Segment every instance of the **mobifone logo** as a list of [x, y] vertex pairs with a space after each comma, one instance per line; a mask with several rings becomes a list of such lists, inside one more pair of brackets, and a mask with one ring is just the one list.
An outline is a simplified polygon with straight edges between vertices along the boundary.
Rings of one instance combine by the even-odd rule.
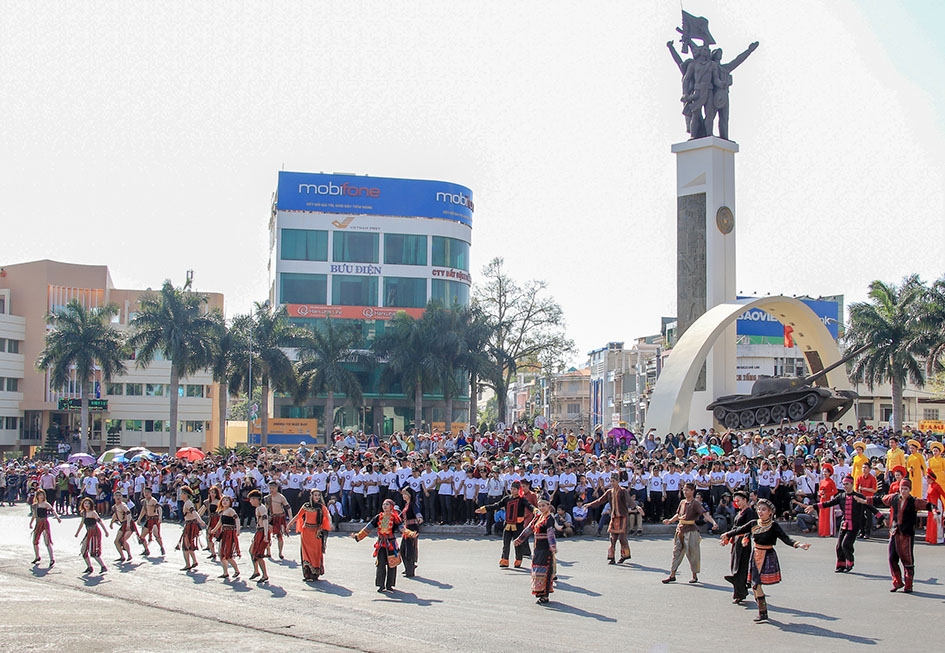
[[461, 193], [450, 193], [439, 191], [437, 191], [435, 199], [440, 202], [447, 202], [451, 204], [458, 204], [469, 208], [470, 211], [474, 211], [474, 204], [470, 197]]
[[381, 193], [381, 189], [376, 187], [358, 187], [345, 182], [339, 186], [331, 182], [324, 184], [299, 184], [298, 189], [299, 194], [309, 194], [335, 196], [360, 197], [379, 198]]

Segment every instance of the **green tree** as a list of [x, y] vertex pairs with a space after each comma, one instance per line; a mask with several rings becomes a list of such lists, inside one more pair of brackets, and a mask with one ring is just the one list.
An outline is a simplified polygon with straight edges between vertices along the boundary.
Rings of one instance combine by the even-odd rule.
[[414, 426], [419, 429], [422, 424], [423, 389], [434, 386], [440, 375], [440, 361], [431, 345], [434, 335], [431, 331], [432, 320], [416, 319], [400, 310], [385, 327], [384, 333], [375, 340], [373, 347], [374, 354], [378, 361], [387, 363], [382, 373], [382, 382], [388, 386], [393, 382], [399, 382], [405, 394], [413, 392], [414, 397]]
[[563, 312], [560, 306], [547, 292], [547, 282], [532, 280], [521, 286], [504, 271], [504, 259], [497, 257], [484, 267], [482, 272], [483, 284], [475, 286], [475, 300], [480, 308], [490, 319], [493, 330], [489, 347], [497, 372], [494, 378], [486, 383], [495, 389], [498, 405], [498, 421], [504, 421], [507, 416], [507, 396], [510, 385], [517, 372], [528, 365], [528, 361], [550, 359], [563, 359], [575, 352], [574, 342], [566, 336]]
[[852, 381], [866, 383], [871, 390], [876, 384], [887, 382], [891, 385], [892, 403], [891, 427], [896, 430], [902, 430], [903, 389], [908, 379], [920, 388], [925, 383], [924, 362], [928, 347], [920, 326], [922, 303], [927, 290], [916, 274], [905, 278], [899, 287], [876, 280], [869, 285], [869, 301], [850, 304], [850, 324], [844, 336], [850, 349], [871, 344], [870, 349], [854, 359], [850, 375]]
[[921, 312], [920, 325], [928, 352], [926, 360], [926, 373], [932, 377], [933, 381], [932, 385], [936, 396], [945, 396], [945, 275], [932, 284], [926, 293]]
[[90, 417], [88, 403], [89, 384], [94, 381], [96, 369], [100, 371], [102, 383], [109, 383], [113, 377], [125, 374], [122, 334], [111, 324], [111, 318], [120, 311], [114, 303], [98, 308], [87, 309], [78, 300], [72, 300], [63, 308], [48, 315], [46, 319], [52, 329], [46, 333], [45, 345], [37, 362], [38, 370], [50, 372], [50, 384], [53, 389], [65, 388], [74, 377], [79, 390], [81, 405], [80, 423], [81, 451], [88, 452], [88, 441]]
[[206, 295], [190, 291], [189, 280], [182, 289], [175, 287], [170, 280], [165, 280], [160, 291], [147, 293], [139, 300], [139, 311], [130, 323], [133, 333], [127, 344], [137, 351], [136, 364], [139, 368], [147, 368], [159, 353], [170, 362], [169, 452], [173, 455], [177, 450], [180, 379], [207, 368], [213, 363], [214, 344], [218, 339], [224, 323], [218, 312], [208, 310], [208, 299]]
[[351, 364], [370, 364], [372, 358], [358, 348], [361, 338], [360, 328], [354, 323], [338, 324], [329, 319], [324, 322], [323, 327], [315, 328], [301, 344], [299, 351], [299, 400], [324, 393], [326, 397], [324, 420], [326, 443], [331, 444], [331, 436], [334, 424], [335, 393], [343, 393], [346, 402], [357, 407], [362, 403], [362, 386], [357, 376], [351, 369]]
[[219, 331], [213, 347], [210, 369], [214, 381], [218, 384], [219, 390], [216, 398], [219, 417], [217, 438], [218, 447], [226, 448], [226, 427], [228, 398], [239, 394], [240, 389], [236, 384], [241, 378], [237, 371], [239, 364], [248, 358], [248, 342], [247, 325], [250, 318], [244, 315], [235, 317], [228, 328], [224, 326]]
[[296, 346], [308, 336], [307, 332], [292, 325], [285, 306], [272, 307], [268, 301], [261, 303], [256, 302], [254, 312], [244, 326], [247, 342], [235, 358], [236, 364], [232, 372], [231, 387], [238, 388], [250, 386], [250, 366], [252, 370], [252, 385], [260, 384], [262, 389], [259, 415], [261, 422], [261, 445], [268, 446], [269, 410], [269, 399], [271, 391], [289, 393], [295, 396], [298, 392], [296, 369], [286, 350]]

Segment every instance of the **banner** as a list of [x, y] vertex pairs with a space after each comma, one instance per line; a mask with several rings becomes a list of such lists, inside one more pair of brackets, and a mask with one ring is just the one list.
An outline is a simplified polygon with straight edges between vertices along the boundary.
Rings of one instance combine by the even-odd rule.
[[342, 319], [377, 320], [391, 320], [400, 310], [417, 319], [421, 318], [425, 309], [419, 308], [376, 307], [364, 306], [337, 306], [302, 304], [287, 304], [286, 307], [289, 317], [315, 319], [331, 318]]

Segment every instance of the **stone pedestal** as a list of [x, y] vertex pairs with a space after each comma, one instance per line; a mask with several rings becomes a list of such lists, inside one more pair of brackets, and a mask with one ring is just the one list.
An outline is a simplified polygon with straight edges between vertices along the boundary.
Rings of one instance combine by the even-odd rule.
[[[677, 340], [706, 311], [720, 304], [734, 301], [736, 297], [735, 258], [735, 208], [734, 155], [739, 150], [736, 143], [715, 137], [707, 137], [672, 145], [672, 152], [677, 156]], [[689, 420], [690, 428], [709, 427], [713, 418], [704, 408], [717, 397], [735, 392], [736, 328], [733, 323], [714, 344], [695, 387]]]

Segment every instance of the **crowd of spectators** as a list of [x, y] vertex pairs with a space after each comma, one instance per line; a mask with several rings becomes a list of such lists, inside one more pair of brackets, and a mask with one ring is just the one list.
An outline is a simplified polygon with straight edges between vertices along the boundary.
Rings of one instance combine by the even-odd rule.
[[400, 489], [407, 485], [416, 491], [425, 523], [477, 525], [487, 534], [501, 531], [493, 527], [502, 515], [475, 513], [478, 506], [494, 503], [518, 480], [552, 501], [559, 536], [601, 534], [608, 521], [609, 505], [588, 510], [585, 506], [609, 487], [611, 475], [625, 471], [633, 499], [630, 533], [642, 534], [643, 523], [657, 523], [675, 513], [684, 483], [693, 481], [700, 499], [725, 529], [735, 514], [730, 495], [739, 488], [775, 502], [778, 518], [795, 520], [805, 532], [816, 527], [816, 516], [806, 514], [805, 507], [814, 502], [828, 462], [837, 485], [850, 472], [855, 442], [878, 446], [867, 467], [882, 491], [890, 479], [884, 452], [893, 442], [918, 441], [925, 456], [931, 456], [929, 445], [943, 436], [911, 430], [897, 432], [818, 424], [785, 425], [776, 428], [718, 432], [712, 429], [659, 436], [653, 431], [615, 439], [599, 429], [593, 433], [545, 431], [520, 425], [501, 431], [442, 433], [413, 430], [384, 437], [337, 429], [329, 446], [301, 446], [289, 450], [265, 447], [233, 451], [191, 462], [169, 458], [127, 464], [115, 463], [79, 468], [57, 461], [12, 460], [0, 467], [0, 495], [7, 504], [28, 500], [39, 487], [64, 515], [75, 511], [77, 500], [86, 495], [94, 499], [100, 514], [107, 515], [114, 491], [121, 490], [137, 505], [144, 487], [150, 487], [164, 508], [165, 519], [179, 519], [183, 486], [192, 487], [203, 500], [213, 485], [232, 498], [244, 526], [249, 526], [253, 515], [246, 495], [255, 488], [266, 494], [274, 481], [296, 511], [310, 489], [319, 488], [327, 498], [333, 521], [369, 521], [387, 497], [401, 502]]

